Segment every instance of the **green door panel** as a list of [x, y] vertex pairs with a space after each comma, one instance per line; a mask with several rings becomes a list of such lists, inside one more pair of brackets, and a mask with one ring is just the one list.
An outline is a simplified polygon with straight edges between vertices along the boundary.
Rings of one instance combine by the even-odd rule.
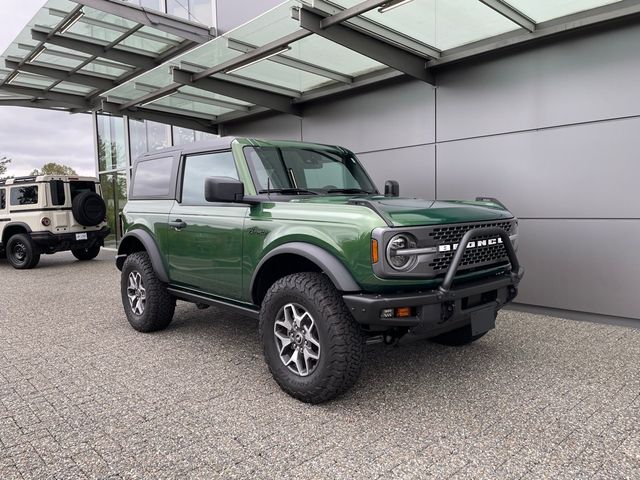
[[205, 206], [184, 206], [176, 203], [169, 216], [169, 221], [181, 220], [187, 224], [186, 228], [179, 230], [171, 227], [167, 233], [169, 244], [169, 275], [172, 284], [179, 285], [203, 292], [236, 300], [241, 297], [242, 277], [242, 234], [244, 221], [248, 209], [247, 205], [225, 204], [213, 204]]

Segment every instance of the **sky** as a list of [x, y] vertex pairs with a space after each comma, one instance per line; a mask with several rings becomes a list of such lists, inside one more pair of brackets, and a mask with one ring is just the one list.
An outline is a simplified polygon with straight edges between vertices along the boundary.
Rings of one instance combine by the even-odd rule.
[[[49, 162], [61, 163], [72, 167], [80, 174], [95, 175], [95, 158], [91, 116], [86, 114], [72, 114], [42, 109], [0, 106], [0, 158], [5, 156], [13, 160], [7, 174], [12, 175], [25, 175]], [[0, 0], [0, 52], [4, 52], [11, 42], [44, 4], [46, 0]]]

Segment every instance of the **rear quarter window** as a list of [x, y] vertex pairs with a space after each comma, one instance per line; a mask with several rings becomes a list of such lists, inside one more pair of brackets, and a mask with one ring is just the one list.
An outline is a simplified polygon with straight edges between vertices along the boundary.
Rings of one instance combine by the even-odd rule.
[[96, 185], [94, 182], [86, 181], [71, 181], [70, 186], [71, 200], [75, 199], [78, 195], [84, 192], [89, 191], [95, 193], [96, 191]]
[[158, 198], [171, 198], [175, 197], [175, 179], [177, 162], [175, 156], [169, 156], [139, 161], [135, 170], [131, 195], [131, 199]]
[[2, 210], [6, 209], [6, 189], [2, 188], [4, 189], [0, 189], [0, 210]]
[[34, 205], [38, 203], [38, 185], [33, 185], [31, 186], [12, 187], [10, 193], [10, 202], [12, 206]]

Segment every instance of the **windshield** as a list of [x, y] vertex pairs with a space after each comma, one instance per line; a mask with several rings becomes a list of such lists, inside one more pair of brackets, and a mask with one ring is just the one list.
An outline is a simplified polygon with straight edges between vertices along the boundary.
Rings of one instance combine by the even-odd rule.
[[301, 147], [245, 147], [244, 152], [258, 193], [274, 192], [287, 194], [291, 193], [304, 194], [361, 194], [376, 193], [376, 189], [364, 170], [353, 155], [348, 152], [317, 150]]

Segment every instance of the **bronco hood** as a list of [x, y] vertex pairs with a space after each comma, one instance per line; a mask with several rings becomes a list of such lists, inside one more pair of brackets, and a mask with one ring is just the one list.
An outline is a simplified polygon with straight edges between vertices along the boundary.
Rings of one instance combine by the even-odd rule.
[[489, 202], [471, 201], [435, 201], [419, 199], [388, 197], [378, 195], [372, 196], [346, 197], [342, 196], [328, 197], [308, 197], [303, 201], [317, 203], [345, 203], [366, 206], [377, 212], [390, 226], [403, 227], [453, 223], [461, 223], [500, 220], [514, 217], [509, 211], [497, 204]]
[[430, 201], [418, 199], [411, 199], [386, 197], [370, 201], [380, 209], [381, 216], [394, 226], [414, 226], [450, 223], [461, 223], [483, 221], [488, 221], [512, 218], [513, 216], [509, 211], [495, 204], [485, 202], [445, 201]]

